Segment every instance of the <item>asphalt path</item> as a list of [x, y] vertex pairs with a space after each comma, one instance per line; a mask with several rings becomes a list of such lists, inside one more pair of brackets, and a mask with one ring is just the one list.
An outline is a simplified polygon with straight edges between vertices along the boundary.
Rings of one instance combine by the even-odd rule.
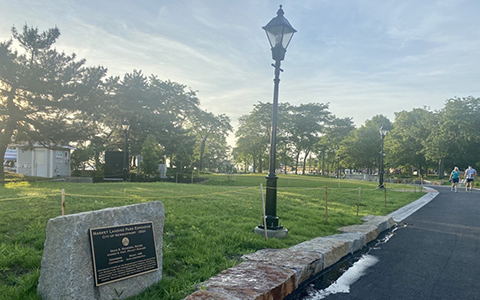
[[320, 298], [329, 300], [344, 299], [400, 299], [404, 300], [413, 299], [449, 299], [480, 299], [480, 191], [466, 192], [464, 188], [458, 190], [458, 193], [451, 192], [448, 187], [434, 187], [439, 191], [439, 195], [430, 202], [401, 222], [399, 228], [388, 241], [371, 250], [368, 254], [378, 259], [377, 263], [365, 270], [363, 275], [351, 285], [348, 293], [341, 293], [333, 294]]

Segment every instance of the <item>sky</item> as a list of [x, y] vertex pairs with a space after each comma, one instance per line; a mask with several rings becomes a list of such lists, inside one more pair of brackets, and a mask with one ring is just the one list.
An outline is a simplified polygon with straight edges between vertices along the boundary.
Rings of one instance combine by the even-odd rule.
[[[180, 83], [197, 92], [201, 108], [215, 114], [225, 114], [231, 118], [233, 127], [238, 126], [238, 117], [249, 113], [257, 102], [271, 102], [273, 98], [273, 71], [270, 47], [263, 28], [276, 15], [279, 5], [283, 5], [285, 16], [298, 32], [294, 35], [282, 64], [279, 101], [297, 105], [304, 103], [329, 103], [330, 110], [337, 118], [351, 117], [357, 128], [373, 116], [381, 114], [394, 121], [394, 113], [421, 107], [436, 110], [443, 108], [446, 99], [455, 97], [480, 96], [480, 17], [480, 1], [470, 0], [341, 0], [287, 0], [281, 1], [261, 0], [81, 0], [0, 0], [0, 41], [9, 40], [12, 26], [20, 29], [25, 25], [37, 27], [41, 32], [57, 26], [62, 34], [54, 47], [69, 54], [76, 53], [78, 58], [84, 58], [88, 66], [102, 65], [108, 69], [108, 76], [120, 76], [139, 69], [147, 76], [153, 74], [162, 80], [169, 80]], [[234, 139], [232, 134], [228, 141], [233, 144]]]

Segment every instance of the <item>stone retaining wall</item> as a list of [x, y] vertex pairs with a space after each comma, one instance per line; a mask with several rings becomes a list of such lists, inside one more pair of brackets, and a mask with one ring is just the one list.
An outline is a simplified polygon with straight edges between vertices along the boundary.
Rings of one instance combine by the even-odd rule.
[[320, 237], [296, 245], [286, 249], [263, 249], [256, 252], [242, 256], [244, 262], [224, 271], [201, 284], [201, 289], [188, 296], [183, 300], [251, 300], [267, 300], [282, 299], [297, 289], [300, 284], [336, 263], [348, 254], [352, 254], [366, 246], [367, 243], [376, 239], [380, 233], [392, 227], [395, 223], [391, 217], [377, 216], [367, 216], [362, 219], [365, 223], [361, 225], [354, 225], [343, 227], [338, 230], [344, 233], [324, 237]]

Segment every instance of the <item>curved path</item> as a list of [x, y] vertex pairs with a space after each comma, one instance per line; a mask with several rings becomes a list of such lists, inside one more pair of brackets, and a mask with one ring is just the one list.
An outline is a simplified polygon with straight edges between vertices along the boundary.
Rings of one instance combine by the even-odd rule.
[[349, 292], [318, 296], [310, 299], [325, 299], [329, 300], [344, 299], [368, 299], [372, 300], [381, 299], [400, 299], [404, 300], [415, 299], [430, 300], [447, 299], [480, 299], [480, 192], [466, 193], [464, 189], [460, 189], [458, 193], [451, 192], [448, 187], [434, 187], [440, 192], [434, 199], [412, 214], [401, 221], [398, 229], [388, 242], [368, 253], [379, 261], [364, 270], [364, 274], [350, 286]]

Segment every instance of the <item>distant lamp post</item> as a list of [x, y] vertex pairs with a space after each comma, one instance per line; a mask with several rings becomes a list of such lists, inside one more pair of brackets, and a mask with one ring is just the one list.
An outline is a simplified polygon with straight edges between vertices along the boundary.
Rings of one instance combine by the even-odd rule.
[[123, 176], [123, 180], [126, 181], [128, 177], [129, 167], [129, 162], [128, 143], [128, 133], [130, 126], [129, 122], [125, 119], [122, 123], [121, 125], [124, 133], [124, 161]]
[[340, 155], [338, 155], [336, 156], [337, 162], [337, 176], [338, 186], [340, 189], [340, 172], [341, 174], [340, 169]]
[[384, 149], [384, 140], [387, 133], [387, 129], [384, 129], [384, 127], [382, 125], [379, 130], [379, 132], [381, 136], [382, 141], [381, 144], [380, 163], [379, 178], [379, 184], [378, 189], [384, 189], [384, 158], [385, 154]]
[[[281, 69], [281, 62], [285, 57], [286, 50], [296, 30], [290, 24], [284, 16], [284, 12], [281, 5], [276, 15], [266, 26], [262, 27], [265, 31], [271, 47], [272, 55], [272, 59], [276, 62], [272, 65], [275, 69], [273, 105], [272, 122], [270, 149], [270, 154], [269, 173], [266, 178], [267, 182], [266, 201], [265, 208], [267, 232], [267, 237], [284, 238], [287, 234], [287, 230], [279, 224], [279, 220], [276, 214], [277, 190], [277, 177], [275, 173], [276, 167], [276, 144], [277, 122], [278, 99], [279, 85], [280, 80], [279, 77]], [[254, 229], [256, 233], [263, 235], [265, 229], [262, 224]]]

